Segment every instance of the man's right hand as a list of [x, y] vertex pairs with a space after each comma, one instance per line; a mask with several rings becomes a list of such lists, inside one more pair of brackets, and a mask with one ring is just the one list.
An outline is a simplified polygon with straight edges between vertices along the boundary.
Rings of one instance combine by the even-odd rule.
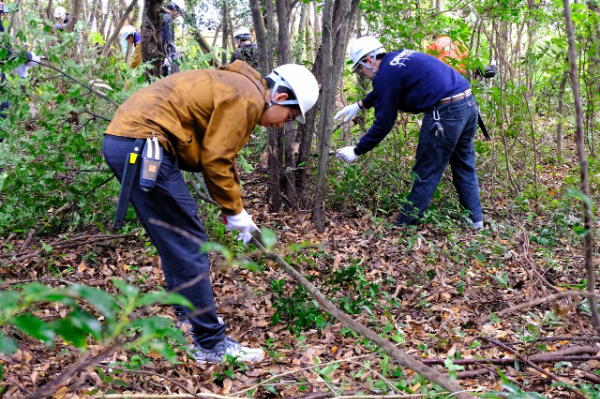
[[223, 215], [224, 221], [225, 226], [227, 230], [236, 230], [240, 233], [240, 237], [243, 241], [243, 244], [246, 245], [251, 241], [253, 232], [260, 232], [260, 230], [252, 220], [251, 216], [247, 212], [246, 210], [242, 210], [239, 214], [231, 216]]
[[336, 120], [345, 114], [347, 115], [344, 119], [343, 121], [346, 122], [350, 120], [360, 111], [360, 107], [358, 102], [347, 106], [340, 111], [334, 116], [334, 120]]
[[353, 146], [348, 146], [337, 150], [336, 153], [337, 158], [345, 160], [347, 162], [351, 162], [355, 161], [358, 157], [354, 150], [356, 148]]

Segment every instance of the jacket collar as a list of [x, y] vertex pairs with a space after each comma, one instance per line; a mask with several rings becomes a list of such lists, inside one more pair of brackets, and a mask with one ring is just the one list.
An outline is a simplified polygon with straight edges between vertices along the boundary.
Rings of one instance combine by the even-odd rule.
[[[237, 60], [231, 64], [226, 65], [217, 69], [238, 73], [243, 75], [251, 81], [257, 88], [261, 94], [263, 99], [267, 90], [267, 85], [266, 80], [262, 78], [260, 74], [249, 65], [242, 61]], [[267, 107], [269, 103], [265, 102], [265, 107]]]

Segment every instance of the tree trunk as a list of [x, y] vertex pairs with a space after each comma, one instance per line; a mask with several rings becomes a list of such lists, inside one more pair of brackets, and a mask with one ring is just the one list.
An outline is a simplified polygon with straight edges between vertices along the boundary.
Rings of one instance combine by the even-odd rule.
[[[563, 7], [568, 37], [569, 59], [571, 67], [570, 75], [571, 79], [571, 85], [575, 104], [576, 120], [576, 132], [575, 137], [580, 167], [581, 187], [581, 192], [584, 196], [583, 200], [585, 233], [584, 240], [585, 266], [587, 274], [587, 289], [590, 294], [595, 294], [595, 269], [593, 255], [594, 244], [593, 241], [593, 228], [591, 208], [591, 202], [588, 175], [588, 164], [584, 141], [582, 128], [583, 120], [583, 109], [580, 89], [579, 76], [577, 66], [577, 54], [574, 30], [571, 15], [569, 0], [563, 0]], [[591, 295], [588, 299], [592, 317], [592, 321], [599, 335], [600, 333], [600, 317], [597, 307], [595, 298]]]
[[[53, 14], [53, 0], [49, 0], [48, 3], [48, 5], [46, 9], [46, 18], [52, 21], [54, 21]], [[40, 3], [41, 5], [41, 2]]]
[[129, 20], [129, 15], [137, 3], [137, 0], [132, 0], [130, 4], [126, 9], [124, 14], [119, 21], [117, 25], [113, 34], [107, 42], [106, 42], [101, 54], [102, 57], [106, 56], [109, 50], [112, 45], [118, 38], [120, 34], [120, 31], [127, 20]]
[[228, 43], [229, 39], [230, 32], [229, 13], [228, 0], [223, 0], [223, 7], [222, 11], [223, 15], [222, 22], [223, 31], [222, 40], [222, 50], [223, 48], [222, 57], [222, 64], [224, 65], [228, 63], [227, 57], [227, 53], [229, 45]]
[[162, 19], [160, 13], [162, 6], [162, 0], [144, 0], [143, 18], [141, 32], [143, 46], [142, 47], [142, 56], [143, 62], [148, 62], [152, 61], [153, 68], [148, 71], [148, 75], [157, 77], [161, 75], [161, 68], [164, 57], [162, 50], [161, 29]]
[[107, 9], [106, 14], [102, 15], [102, 3], [101, 1], [98, 8], [98, 12], [102, 17], [101, 28], [99, 31], [102, 35], [105, 40], [107, 39], [106, 34], [106, 29], [108, 21], [110, 16], [111, 10], [113, 5], [111, 0], [108, 0], [107, 5]]
[[558, 107], [556, 139], [556, 153], [557, 157], [562, 157], [563, 145], [563, 138], [564, 112], [564, 99], [565, 89], [569, 73], [565, 72], [561, 80], [559, 88], [558, 99]]
[[321, 38], [320, 34], [322, 29], [321, 27], [321, 23], [320, 18], [318, 11], [317, 2], [312, 2], [314, 17], [314, 38], [315, 48], [319, 48], [321, 44]]
[[74, 28], [79, 19], [80, 13], [82, 7], [81, 2], [87, 0], [72, 0], [71, 5], [71, 11], [70, 15], [69, 20], [65, 29], [66, 32], [71, 33], [74, 31]]
[[[285, 158], [284, 171], [282, 185], [284, 198], [288, 207], [295, 210], [299, 205], [296, 191], [295, 172], [297, 164], [298, 154], [298, 145], [296, 135], [297, 131], [295, 122], [286, 122], [284, 128]], [[276, 6], [278, 25], [278, 44], [277, 51], [278, 65], [284, 65], [292, 62], [291, 58], [290, 37], [289, 23], [291, 10], [290, 8], [291, 4], [289, 0], [276, 0]]]
[[255, 28], [256, 40], [258, 48], [259, 65], [259, 69], [262, 76], [267, 76], [273, 65], [269, 65], [267, 56], [268, 52], [268, 43], [266, 35], [265, 28], [263, 21], [263, 16], [260, 10], [260, 5], [258, 0], [250, 0], [250, 6], [253, 22]]
[[[317, 183], [312, 213], [312, 219], [317, 229], [322, 233], [325, 228], [325, 195], [326, 197], [329, 157], [328, 153], [330, 147], [332, 123], [335, 107], [336, 90], [345, 62], [345, 52], [347, 40], [348, 26], [352, 18], [352, 0], [337, 0], [336, 2], [339, 6], [334, 14], [334, 0], [325, 0], [323, 11], [322, 52], [322, 95], [320, 120], [318, 132], [319, 141], [318, 148], [319, 155]], [[334, 15], [339, 22], [334, 25]], [[336, 37], [334, 27], [339, 29]]]

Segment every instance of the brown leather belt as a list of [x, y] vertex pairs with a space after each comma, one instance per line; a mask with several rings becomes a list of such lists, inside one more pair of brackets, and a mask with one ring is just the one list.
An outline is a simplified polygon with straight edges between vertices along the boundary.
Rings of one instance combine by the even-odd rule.
[[470, 89], [465, 90], [465, 91], [455, 95], [441, 99], [436, 105], [440, 105], [445, 104], [456, 101], [461, 100], [468, 97], [472, 95], [472, 90]]

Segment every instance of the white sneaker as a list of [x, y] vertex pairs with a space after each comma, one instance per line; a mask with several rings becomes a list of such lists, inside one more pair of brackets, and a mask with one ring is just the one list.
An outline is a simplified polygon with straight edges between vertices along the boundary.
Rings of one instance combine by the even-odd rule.
[[227, 355], [234, 357], [238, 361], [256, 363], [262, 361], [264, 358], [264, 351], [260, 348], [253, 348], [245, 347], [235, 340], [226, 336], [225, 339], [217, 344], [214, 348], [208, 349], [204, 349], [194, 341], [196, 352], [193, 353], [198, 363], [222, 363], [224, 357]]

